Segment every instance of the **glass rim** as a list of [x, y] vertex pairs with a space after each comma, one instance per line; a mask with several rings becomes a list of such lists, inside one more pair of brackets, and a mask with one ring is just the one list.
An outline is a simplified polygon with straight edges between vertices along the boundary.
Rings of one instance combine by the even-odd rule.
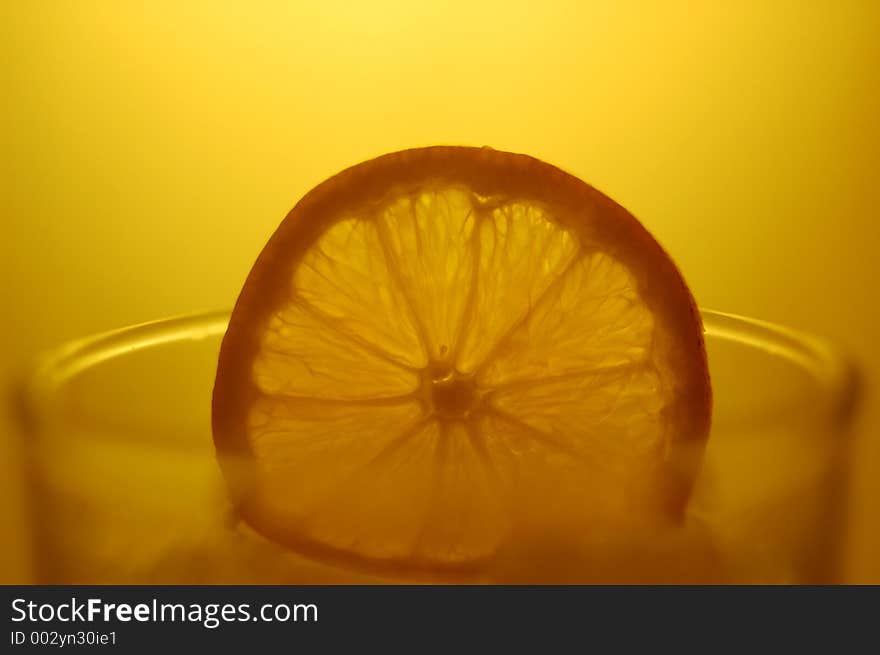
[[[49, 408], [54, 394], [64, 383], [82, 371], [118, 356], [177, 341], [198, 340], [224, 334], [231, 314], [230, 310], [215, 310], [158, 319], [102, 332], [66, 342], [37, 355], [17, 386], [16, 401], [19, 416], [27, 428], [38, 424]], [[845, 422], [853, 415], [860, 385], [858, 370], [850, 358], [830, 340], [770, 322], [700, 307], [705, 335], [745, 345], [769, 355], [783, 358], [807, 373], [821, 390], [828, 420], [832, 422]]]

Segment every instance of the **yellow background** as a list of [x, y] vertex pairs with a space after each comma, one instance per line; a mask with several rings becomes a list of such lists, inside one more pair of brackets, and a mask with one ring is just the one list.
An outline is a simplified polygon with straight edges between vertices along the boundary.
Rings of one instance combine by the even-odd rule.
[[[0, 12], [2, 190], [0, 376], [6, 387], [33, 352], [69, 338], [163, 316], [231, 306], [254, 257], [281, 218], [309, 187], [351, 163], [394, 149], [437, 143], [486, 145], [533, 154], [579, 175], [635, 212], [674, 256], [703, 306], [766, 318], [831, 337], [859, 359], [867, 380], [857, 453], [849, 576], [853, 581], [880, 581], [880, 400], [870, 383], [880, 372], [880, 347], [877, 343], [880, 227], [880, 4], [871, 0], [648, 2], [449, 2], [337, 1], [268, 3], [82, 2], [5, 2]], [[27, 548], [21, 538], [16, 440], [1, 439], [2, 581], [25, 580]]]

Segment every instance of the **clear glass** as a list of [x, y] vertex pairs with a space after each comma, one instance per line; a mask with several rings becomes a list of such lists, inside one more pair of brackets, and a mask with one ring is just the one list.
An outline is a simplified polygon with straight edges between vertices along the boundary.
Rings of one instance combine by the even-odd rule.
[[[39, 583], [361, 583], [394, 581], [308, 559], [267, 541], [236, 520], [228, 504], [213, 449], [210, 425], [210, 401], [218, 351], [229, 314], [215, 313], [160, 321], [115, 331], [64, 346], [41, 361], [24, 386], [21, 405], [32, 500], [31, 513]], [[703, 311], [715, 401], [712, 429], [700, 478], [689, 506], [688, 523], [709, 541], [716, 556], [710, 569], [701, 569], [687, 540], [643, 540], [637, 559], [651, 562], [651, 548], [665, 550], [653, 566], [665, 568], [666, 576], [621, 576], [627, 581], [786, 583], [821, 583], [838, 581], [848, 446], [848, 429], [856, 387], [851, 367], [832, 347], [817, 339], [762, 322], [711, 311]]]

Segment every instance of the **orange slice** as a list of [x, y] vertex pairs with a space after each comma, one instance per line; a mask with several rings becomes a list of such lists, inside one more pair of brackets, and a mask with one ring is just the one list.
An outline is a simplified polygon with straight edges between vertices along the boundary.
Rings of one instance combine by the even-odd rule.
[[528, 517], [545, 505], [580, 529], [616, 520], [680, 520], [698, 467], [710, 420], [710, 390], [700, 317], [692, 297], [671, 259], [630, 213], [585, 183], [535, 158], [483, 148], [430, 147], [389, 154], [345, 170], [311, 190], [288, 215], [259, 256], [237, 301], [221, 349], [213, 401], [214, 440], [233, 500], [242, 517], [265, 536], [311, 556], [396, 573], [480, 570]]

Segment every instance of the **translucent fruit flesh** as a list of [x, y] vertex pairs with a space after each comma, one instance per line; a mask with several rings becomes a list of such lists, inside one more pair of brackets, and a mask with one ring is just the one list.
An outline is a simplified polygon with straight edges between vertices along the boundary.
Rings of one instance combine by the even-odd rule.
[[708, 430], [710, 395], [701, 325], [691, 296], [672, 262], [633, 216], [579, 180], [532, 158], [484, 149], [441, 147], [399, 152], [348, 169], [311, 191], [288, 216], [259, 257], [240, 296], [223, 343], [214, 394], [214, 439], [236, 506], [250, 525], [270, 538], [311, 555], [395, 572], [481, 569], [525, 521], [538, 498], [585, 529], [627, 518], [675, 521], [682, 513]]

